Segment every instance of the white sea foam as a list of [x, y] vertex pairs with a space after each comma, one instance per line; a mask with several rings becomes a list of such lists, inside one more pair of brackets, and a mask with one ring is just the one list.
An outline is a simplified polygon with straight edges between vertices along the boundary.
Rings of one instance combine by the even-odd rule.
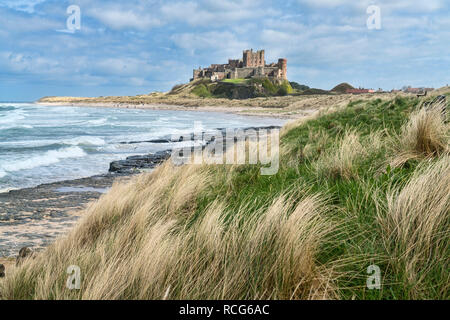
[[2, 165], [0, 170], [8, 172], [15, 172], [28, 169], [32, 169], [38, 167], [45, 166], [57, 163], [62, 159], [73, 158], [78, 158], [83, 157], [87, 154], [79, 147], [75, 146], [73, 147], [63, 148], [56, 150], [51, 150], [41, 155], [30, 157], [30, 158], [13, 162], [9, 162]]
[[0, 169], [0, 178], [5, 177], [7, 173], [4, 171]]
[[21, 111], [20, 110], [18, 111], [9, 112], [4, 116], [0, 117], [0, 128], [1, 128], [5, 125], [11, 124], [15, 124], [19, 121], [25, 119], [25, 114]]

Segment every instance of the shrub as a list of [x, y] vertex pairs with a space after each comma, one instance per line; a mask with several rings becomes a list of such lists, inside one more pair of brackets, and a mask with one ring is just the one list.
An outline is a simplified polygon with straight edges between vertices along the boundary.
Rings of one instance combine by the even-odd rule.
[[279, 86], [278, 93], [279, 96], [284, 96], [292, 93], [293, 91], [293, 90], [291, 86], [288, 81], [283, 81], [281, 85]]
[[210, 92], [205, 84], [199, 84], [190, 92], [198, 96], [203, 98], [207, 98], [212, 97], [212, 96], [211, 92]]
[[300, 84], [296, 82], [290, 82], [290, 84], [293, 89], [301, 91], [306, 90], [310, 88], [309, 86]]
[[274, 84], [273, 82], [268, 79], [264, 79], [262, 83], [262, 84], [264, 88], [269, 94], [273, 95], [277, 94], [278, 89]]

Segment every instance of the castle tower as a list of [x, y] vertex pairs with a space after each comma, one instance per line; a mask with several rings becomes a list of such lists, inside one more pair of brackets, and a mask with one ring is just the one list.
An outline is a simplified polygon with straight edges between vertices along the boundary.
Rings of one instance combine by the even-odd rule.
[[243, 53], [243, 67], [250, 67], [252, 63], [253, 50], [252, 49], [250, 50], [245, 50]]
[[287, 80], [287, 59], [279, 59], [278, 62], [278, 67], [280, 71], [280, 75], [281, 79], [286, 80]]
[[243, 66], [246, 67], [264, 67], [265, 65], [265, 51], [263, 50], [258, 51], [253, 53], [253, 49], [250, 50], [245, 50], [243, 53]]
[[260, 50], [262, 51], [258, 51], [258, 61], [257, 66], [260, 67], [265, 67], [265, 50]]

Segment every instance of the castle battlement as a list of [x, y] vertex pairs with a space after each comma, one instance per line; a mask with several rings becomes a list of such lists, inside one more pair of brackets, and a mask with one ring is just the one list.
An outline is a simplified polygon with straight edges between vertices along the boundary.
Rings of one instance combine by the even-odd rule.
[[230, 79], [267, 78], [275, 80], [287, 80], [287, 59], [279, 59], [277, 63], [266, 64], [265, 59], [265, 50], [261, 50], [254, 52], [252, 48], [251, 50], [244, 50], [242, 59], [229, 59], [227, 64], [213, 64], [207, 68], [201, 68], [193, 70], [193, 77], [191, 81], [199, 79], [208, 79], [212, 81], [220, 81], [226, 79]]

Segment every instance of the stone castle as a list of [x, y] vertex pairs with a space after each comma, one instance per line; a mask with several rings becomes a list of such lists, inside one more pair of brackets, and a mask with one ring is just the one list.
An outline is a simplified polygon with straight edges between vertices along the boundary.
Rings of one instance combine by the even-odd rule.
[[251, 50], [244, 50], [242, 59], [229, 59], [228, 64], [213, 64], [207, 68], [201, 68], [193, 70], [193, 77], [191, 81], [199, 79], [208, 79], [212, 81], [220, 81], [226, 79], [237, 79], [260, 78], [268, 78], [272, 80], [287, 80], [287, 59], [280, 58], [277, 63], [266, 64], [265, 59], [265, 51], [261, 50], [254, 53], [252, 48]]

